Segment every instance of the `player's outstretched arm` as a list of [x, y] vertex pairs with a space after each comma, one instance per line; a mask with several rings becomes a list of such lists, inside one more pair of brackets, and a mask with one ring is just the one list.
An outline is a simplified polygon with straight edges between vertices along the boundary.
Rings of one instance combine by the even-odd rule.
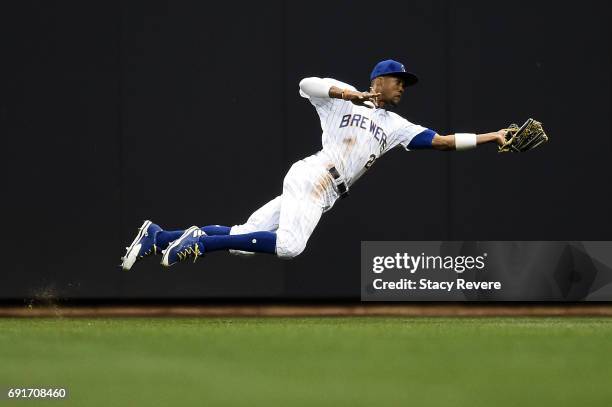
[[434, 137], [432, 141], [432, 148], [440, 151], [463, 150], [474, 148], [478, 145], [487, 143], [494, 142], [501, 146], [507, 141], [505, 137], [507, 132], [506, 128], [495, 132], [479, 134], [474, 134], [460, 133], [444, 136], [437, 134]]

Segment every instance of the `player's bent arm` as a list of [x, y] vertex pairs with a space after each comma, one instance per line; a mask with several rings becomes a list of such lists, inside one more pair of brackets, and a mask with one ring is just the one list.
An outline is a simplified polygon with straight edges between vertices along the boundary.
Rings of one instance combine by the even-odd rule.
[[343, 89], [333, 86], [329, 90], [329, 97], [339, 99], [349, 100], [353, 100], [357, 98], [363, 98], [363, 93], [358, 91], [354, 91], [350, 89]]
[[336, 86], [332, 85], [326, 80], [316, 77], [309, 77], [301, 80], [299, 84], [301, 92], [309, 97], [320, 98], [324, 98], [341, 99], [349, 101], [357, 105], [362, 105], [371, 108], [373, 108], [377, 102], [376, 98], [380, 94], [367, 92], [360, 92], [349, 88], [342, 89]]
[[330, 98], [330, 88], [336, 88], [328, 83], [328, 82], [323, 79], [316, 77], [309, 77], [301, 80], [299, 84], [300, 90], [307, 95], [311, 97], [320, 98]]
[[440, 151], [463, 150], [473, 148], [478, 145], [490, 142], [495, 142], [499, 145], [503, 145], [506, 141], [505, 139], [506, 129], [494, 132], [481, 134], [476, 134], [456, 133], [458, 134], [444, 136], [437, 134], [432, 138], [432, 148]]

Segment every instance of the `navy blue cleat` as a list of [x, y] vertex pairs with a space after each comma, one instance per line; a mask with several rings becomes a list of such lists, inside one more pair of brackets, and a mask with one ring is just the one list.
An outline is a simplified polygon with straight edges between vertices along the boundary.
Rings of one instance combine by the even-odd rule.
[[163, 255], [161, 263], [164, 267], [169, 267], [181, 261], [183, 261], [191, 257], [194, 257], [194, 263], [198, 257], [204, 255], [199, 244], [199, 237], [207, 234], [197, 226], [192, 226], [184, 232], [182, 236], [170, 244], [167, 249], [163, 251]]
[[127, 250], [125, 256], [123, 257], [121, 266], [123, 270], [130, 270], [135, 262], [151, 254], [157, 254], [156, 240], [156, 236], [159, 231], [162, 231], [162, 228], [148, 220], [146, 220], [139, 229], [137, 234], [130, 246], [126, 248]]

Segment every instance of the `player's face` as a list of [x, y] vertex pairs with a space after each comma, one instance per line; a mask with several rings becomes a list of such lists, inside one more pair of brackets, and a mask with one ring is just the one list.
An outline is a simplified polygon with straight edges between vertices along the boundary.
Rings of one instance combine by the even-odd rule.
[[383, 77], [384, 80], [381, 92], [381, 96], [384, 103], [393, 106], [397, 106], [402, 98], [405, 88], [405, 83], [403, 79], [398, 77], [391, 76]]

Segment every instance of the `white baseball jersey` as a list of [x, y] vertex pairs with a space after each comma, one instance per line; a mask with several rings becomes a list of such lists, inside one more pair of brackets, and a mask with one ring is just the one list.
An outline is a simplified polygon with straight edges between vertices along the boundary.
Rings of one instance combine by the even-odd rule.
[[[331, 208], [340, 195], [329, 171], [329, 165], [333, 164], [348, 185], [354, 183], [373, 163], [379, 157], [394, 147], [401, 145], [407, 149], [411, 141], [419, 134], [427, 131], [431, 138], [433, 132], [421, 126], [413, 124], [396, 114], [382, 109], [370, 109], [339, 99], [311, 97], [300, 91], [301, 96], [308, 98], [315, 107], [320, 118], [323, 131], [322, 138], [323, 150], [294, 163], [284, 178], [282, 194], [267, 203], [253, 213], [244, 224], [232, 226], [230, 234], [243, 234], [263, 230], [277, 233], [276, 252], [280, 258], [292, 258], [300, 254], [304, 249], [323, 213]], [[356, 89], [350, 85], [331, 79], [324, 79], [328, 84], [342, 88]], [[231, 250], [232, 254], [249, 254], [246, 252]]]
[[[412, 123], [397, 114], [381, 108], [372, 109], [362, 106], [358, 106], [348, 101], [327, 97], [319, 98], [309, 96], [300, 89], [300, 95], [310, 100], [319, 115], [322, 129], [322, 142], [323, 150], [330, 158], [349, 186], [355, 182], [373, 163], [377, 159], [391, 149], [399, 145], [409, 150], [408, 145], [415, 136], [430, 129]], [[356, 90], [353, 86], [330, 78], [323, 78], [329, 85], [344, 89]]]

